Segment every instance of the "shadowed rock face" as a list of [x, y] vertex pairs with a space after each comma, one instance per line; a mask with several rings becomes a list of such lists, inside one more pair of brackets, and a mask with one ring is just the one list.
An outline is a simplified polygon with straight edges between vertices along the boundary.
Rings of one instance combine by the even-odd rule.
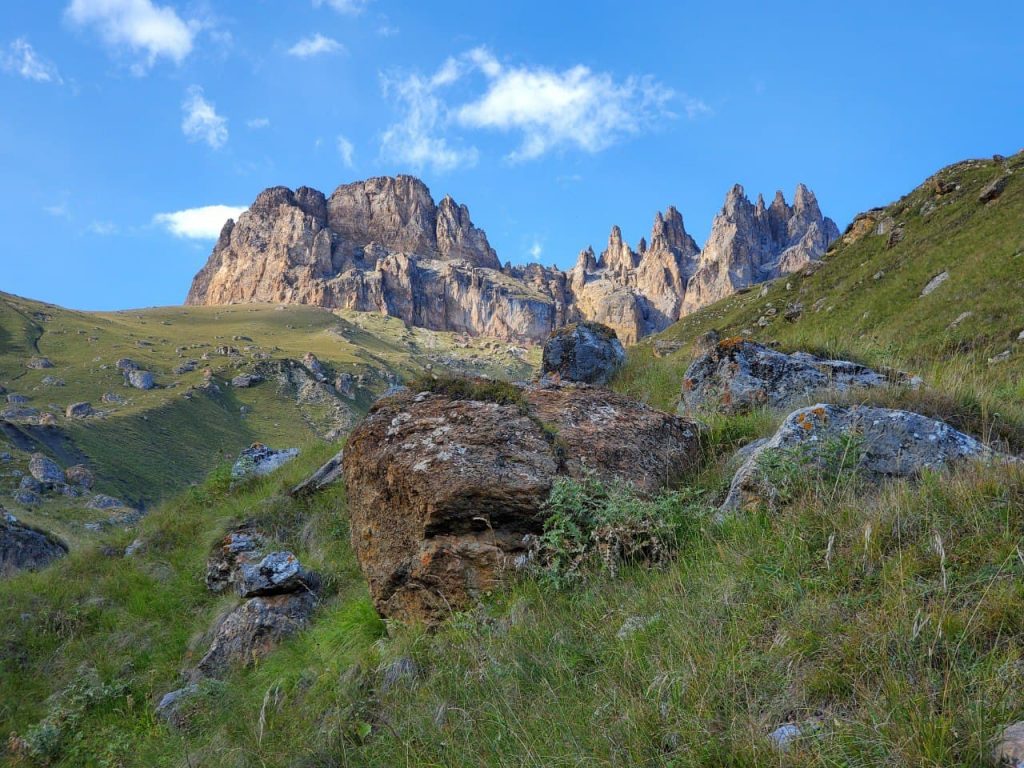
[[0, 578], [22, 570], [35, 570], [46, 566], [67, 554], [67, 547], [46, 534], [20, 524], [0, 506]]
[[832, 221], [823, 219], [812, 194], [801, 185], [792, 208], [779, 196], [770, 208], [751, 206], [737, 186], [727, 199], [703, 254], [684, 227], [681, 214], [672, 206], [655, 217], [649, 243], [642, 238], [635, 252], [625, 241], [619, 228], [613, 226], [606, 249], [598, 259], [591, 248], [582, 252], [576, 266], [567, 272], [535, 265], [502, 267], [484, 232], [473, 225], [467, 208], [446, 195], [437, 205], [423, 182], [411, 176], [374, 178], [340, 186], [328, 197], [315, 189], [275, 187], [263, 191], [239, 220], [226, 223], [206, 265], [195, 277], [185, 303], [214, 305], [241, 302], [300, 303], [386, 313], [419, 327], [542, 342], [554, 329], [577, 319], [593, 320], [611, 326], [625, 344], [667, 327], [683, 313], [750, 284], [794, 269], [819, 256], [838, 234]]
[[387, 617], [432, 622], [466, 606], [483, 593], [500, 585], [507, 574], [522, 564], [528, 542], [524, 537], [540, 532], [543, 524], [542, 508], [556, 477], [596, 471], [604, 478], [629, 482], [648, 494], [668, 485], [699, 460], [697, 426], [603, 389], [586, 386], [549, 384], [522, 388], [518, 404], [454, 398], [444, 394], [405, 392], [380, 400], [350, 436], [343, 459], [353, 544], [379, 613]]

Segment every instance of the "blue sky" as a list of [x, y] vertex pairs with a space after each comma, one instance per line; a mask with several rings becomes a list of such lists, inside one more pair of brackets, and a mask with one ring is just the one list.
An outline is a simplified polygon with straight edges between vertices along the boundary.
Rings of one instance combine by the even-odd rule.
[[1017, 2], [704, 3], [540, 2], [401, 2], [390, 0], [41, 0], [6, 5], [0, 30], [0, 289], [87, 310], [179, 303], [212, 246], [211, 234], [231, 208], [248, 205], [263, 187], [311, 185], [328, 193], [340, 183], [382, 174], [412, 173], [423, 177], [438, 200], [446, 192], [467, 205], [503, 260], [570, 266], [583, 246], [602, 248], [614, 223], [631, 243], [648, 234], [655, 211], [674, 203], [700, 243], [729, 186], [741, 182], [751, 197], [806, 182], [841, 228], [860, 210], [894, 200], [941, 166], [966, 157], [1016, 152], [1024, 143], [1024, 4]]

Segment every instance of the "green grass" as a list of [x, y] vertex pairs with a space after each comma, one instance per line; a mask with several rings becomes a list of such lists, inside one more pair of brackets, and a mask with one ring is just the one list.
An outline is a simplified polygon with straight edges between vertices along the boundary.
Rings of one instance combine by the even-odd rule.
[[[0, 733], [47, 735], [46, 723], [59, 725], [50, 765], [167, 767], [474, 766], [900, 766], [965, 768], [986, 764], [994, 737], [1024, 713], [1024, 468], [973, 466], [873, 489], [836, 464], [817, 468], [778, 463], [768, 468], [787, 488], [776, 504], [717, 523], [712, 512], [728, 486], [734, 450], [773, 431], [783, 414], [762, 410], [738, 416], [711, 416], [702, 433], [704, 464], [675, 492], [650, 500], [594, 482], [560, 483], [551, 497], [540, 568], [434, 630], [383, 624], [374, 613], [349, 544], [343, 487], [297, 501], [284, 492], [335, 449], [316, 445], [275, 475], [230, 490], [224, 465], [204, 483], [161, 505], [140, 524], [145, 551], [131, 559], [104, 555], [103, 546], [123, 547], [136, 532], [106, 530], [47, 571], [19, 576], [0, 585]], [[706, 309], [661, 334], [680, 350], [657, 358], [653, 343], [636, 346], [615, 387], [672, 409], [695, 337], [713, 327], [728, 335], [752, 326], [754, 337], [911, 370], [930, 381], [926, 391], [849, 395], [854, 400], [922, 410], [1012, 450], [1024, 446], [1021, 353], [1010, 337], [1019, 331], [1019, 257], [1024, 188], [1016, 172], [998, 203], [979, 210], [975, 193], [998, 169], [986, 163], [943, 171], [963, 187], [925, 220], [919, 213], [931, 193], [921, 188], [887, 210], [906, 223], [906, 239], [891, 249], [872, 235], [836, 248], [817, 274], [776, 281], [762, 299], [755, 290]], [[201, 583], [205, 555], [226, 526], [251, 517], [325, 577], [325, 600], [313, 625], [255, 666], [206, 686], [187, 711], [188, 727], [176, 731], [154, 719], [153, 704], [199, 652], [202, 632], [234, 599], [212, 596]], [[415, 386], [473, 397], [504, 398], [502, 386], [441, 375]], [[755, 325], [769, 301], [781, 308], [797, 297], [806, 305], [802, 319]], [[805, 735], [784, 755], [773, 749], [766, 735], [787, 721], [802, 725]], [[389, 321], [366, 317], [350, 336], [369, 344]], [[951, 280], [925, 300], [917, 297], [925, 281], [946, 268]], [[963, 306], [976, 312], [970, 332], [946, 328]], [[396, 659], [416, 671], [388, 686], [385, 672]], [[23, 767], [47, 762], [0, 751], [0, 761]], [[990, 366], [986, 360], [1006, 347], [1011, 359]], [[414, 349], [404, 330], [388, 342]]]

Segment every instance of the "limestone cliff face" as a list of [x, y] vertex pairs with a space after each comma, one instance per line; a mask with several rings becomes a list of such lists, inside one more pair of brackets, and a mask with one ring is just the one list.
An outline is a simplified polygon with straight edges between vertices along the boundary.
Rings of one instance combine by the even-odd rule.
[[770, 208], [751, 206], [737, 186], [728, 197], [703, 254], [685, 229], [681, 214], [673, 207], [655, 217], [649, 242], [642, 238], [636, 252], [626, 243], [619, 228], [613, 226], [606, 249], [598, 257], [588, 248], [569, 272], [534, 265], [502, 267], [484, 232], [472, 224], [468, 209], [447, 196], [436, 205], [426, 185], [412, 176], [376, 178], [340, 186], [328, 197], [315, 189], [274, 187], [263, 191], [237, 221], [227, 221], [208, 261], [194, 279], [185, 303], [210, 305], [247, 302], [297, 303], [387, 313], [419, 327], [525, 340], [543, 340], [555, 328], [577, 319], [592, 319], [613, 327], [625, 344], [662, 329], [688, 311], [754, 282], [797, 268], [821, 254], [838, 233], [830, 220], [822, 218], [812, 194], [801, 185], [792, 208], [779, 195]]

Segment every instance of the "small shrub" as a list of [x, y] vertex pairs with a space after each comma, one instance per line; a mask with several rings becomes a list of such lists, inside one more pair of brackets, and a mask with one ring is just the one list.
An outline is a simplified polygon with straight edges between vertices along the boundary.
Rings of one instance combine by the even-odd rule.
[[562, 478], [556, 481], [545, 507], [547, 515], [537, 547], [538, 557], [548, 579], [557, 586], [568, 584], [595, 570], [615, 576], [621, 564], [638, 563], [656, 564], [666, 561], [678, 547], [681, 539], [694, 516], [701, 497], [694, 492], [667, 492], [652, 499], [641, 498], [630, 486], [605, 484], [590, 475], [582, 480]]
[[521, 389], [510, 382], [479, 378], [471, 378], [452, 375], [443, 375], [432, 377], [426, 376], [416, 379], [409, 383], [409, 388], [413, 391], [425, 391], [444, 395], [455, 400], [474, 400], [507, 405], [517, 405], [524, 413], [526, 409], [526, 401]]

